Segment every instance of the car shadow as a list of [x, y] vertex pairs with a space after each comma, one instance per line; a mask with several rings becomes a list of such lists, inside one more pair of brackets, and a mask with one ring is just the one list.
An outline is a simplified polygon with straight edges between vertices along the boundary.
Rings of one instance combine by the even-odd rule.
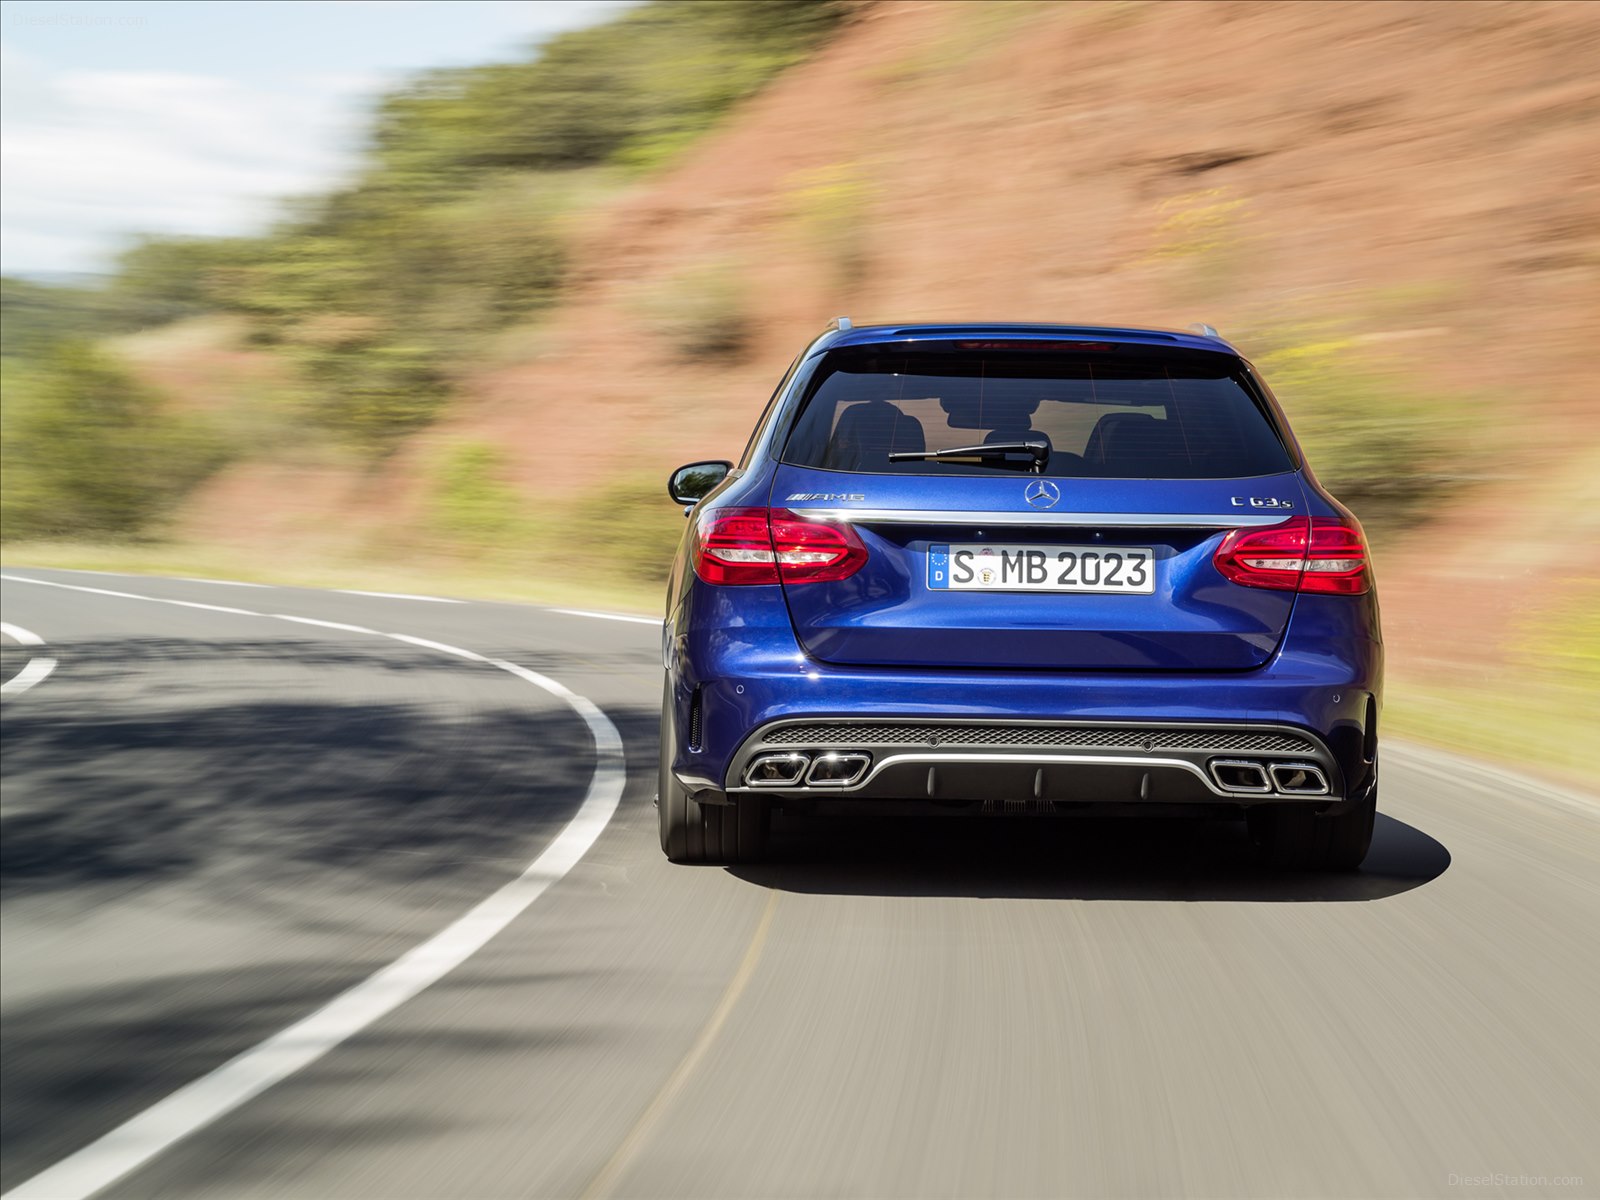
[[1416, 827], [1379, 813], [1371, 851], [1356, 873], [1271, 871], [1258, 865], [1241, 822], [1162, 818], [1086, 819], [893, 817], [776, 819], [769, 860], [727, 868], [734, 877], [775, 890], [809, 894], [1141, 901], [1343, 902], [1386, 899], [1429, 883], [1447, 871], [1452, 858], [1444, 845]]

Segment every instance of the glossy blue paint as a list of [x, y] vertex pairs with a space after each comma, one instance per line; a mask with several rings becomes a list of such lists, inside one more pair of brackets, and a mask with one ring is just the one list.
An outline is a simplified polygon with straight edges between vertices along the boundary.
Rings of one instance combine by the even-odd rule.
[[[1232, 503], [1241, 495], [1282, 498], [1294, 513], [1306, 509], [1300, 480], [1292, 473], [1248, 480], [1054, 480], [1063, 495], [1050, 514], [1152, 514], [1152, 529], [1099, 525], [1040, 527], [938, 520], [937, 513], [994, 513], [1040, 518], [1023, 497], [1034, 476], [1005, 473], [993, 476], [869, 475], [782, 466], [775, 470], [770, 505], [833, 513], [843, 520], [864, 509], [928, 512], [927, 521], [856, 525], [871, 554], [863, 570], [838, 583], [810, 583], [786, 588], [795, 628], [806, 651], [826, 663], [1060, 669], [1239, 670], [1265, 664], [1280, 640], [1295, 599], [1294, 594], [1229, 585], [1211, 563], [1224, 531], [1164, 527], [1163, 516], [1216, 514], [1224, 522], [1241, 513]], [[935, 591], [926, 586], [928, 548], [951, 541], [975, 545], [1087, 546], [1108, 551], [1134, 546], [1154, 549], [1154, 593], [1126, 594]], [[794, 497], [833, 494], [861, 495], [861, 500], [809, 501]]]
[[[927, 518], [856, 525], [870, 555], [863, 571], [839, 583], [721, 587], [698, 581], [687, 561], [687, 535], [671, 574], [664, 650], [678, 729], [687, 729], [690, 696], [700, 689], [703, 733], [700, 748], [673, 747], [673, 768], [698, 786], [721, 788], [735, 750], [759, 725], [796, 716], [960, 716], [1037, 719], [1249, 721], [1291, 724], [1315, 733], [1331, 747], [1352, 789], [1373, 769], [1363, 751], [1368, 722], [1381, 704], [1383, 657], [1376, 596], [1302, 595], [1236, 586], [1215, 571], [1211, 556], [1224, 531], [1217, 528], [1086, 526], [1077, 529], [989, 525]], [[1025, 513], [1026, 475], [867, 475], [787, 466], [776, 461], [802, 394], [821, 355], [834, 346], [954, 338], [1112, 341], [1237, 355], [1226, 342], [1196, 334], [1070, 326], [875, 326], [826, 334], [801, 355], [763, 415], [739, 468], [699, 506], [691, 520], [724, 505], [817, 510], [911, 510], [920, 513]], [[928, 547], [955, 540], [1092, 545], [1152, 545], [1161, 567], [1154, 596], [931, 592], [925, 584]], [[1288, 450], [1295, 471], [1245, 480], [1054, 480], [1064, 493], [1055, 513], [1226, 516], [1243, 511], [1235, 497], [1278, 497], [1309, 515], [1348, 516], [1348, 511], [1316, 482], [1264, 384], [1260, 396]]]

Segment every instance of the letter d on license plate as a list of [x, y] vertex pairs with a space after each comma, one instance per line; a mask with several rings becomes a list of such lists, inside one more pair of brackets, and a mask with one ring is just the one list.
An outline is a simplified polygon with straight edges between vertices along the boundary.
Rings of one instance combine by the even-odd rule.
[[929, 546], [927, 579], [930, 590], [1082, 592], [1151, 594], [1154, 590], [1154, 553], [1151, 547], [1129, 547], [987, 544], [936, 544]]

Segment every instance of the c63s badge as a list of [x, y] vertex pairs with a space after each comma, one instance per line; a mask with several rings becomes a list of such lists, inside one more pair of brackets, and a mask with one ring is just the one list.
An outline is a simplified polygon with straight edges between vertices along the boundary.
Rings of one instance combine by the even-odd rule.
[[1253, 497], [1233, 496], [1230, 503], [1236, 507], [1248, 507], [1273, 510], [1289, 510], [1293, 508], [1292, 501], [1269, 497]]

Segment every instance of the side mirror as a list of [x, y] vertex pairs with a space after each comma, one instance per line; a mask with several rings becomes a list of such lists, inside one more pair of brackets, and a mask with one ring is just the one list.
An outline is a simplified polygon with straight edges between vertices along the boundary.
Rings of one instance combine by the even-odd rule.
[[724, 480], [733, 468], [733, 464], [727, 461], [717, 460], [692, 463], [679, 468], [671, 476], [668, 483], [668, 493], [675, 502], [686, 505], [696, 504]]

